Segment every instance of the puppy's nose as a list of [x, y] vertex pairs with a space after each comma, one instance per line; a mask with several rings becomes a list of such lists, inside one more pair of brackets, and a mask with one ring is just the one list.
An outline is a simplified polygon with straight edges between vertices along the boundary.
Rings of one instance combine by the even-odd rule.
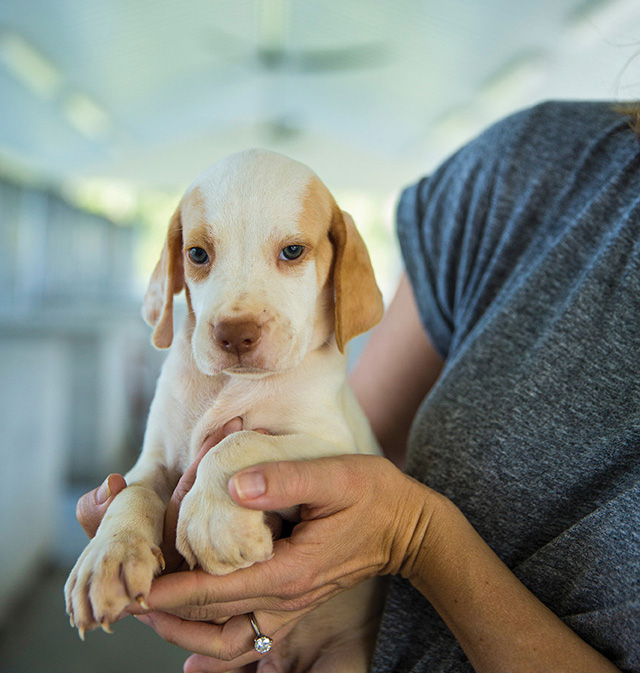
[[214, 326], [213, 331], [215, 340], [219, 347], [226, 351], [240, 355], [253, 349], [261, 337], [261, 326], [252, 321], [236, 321], [226, 320], [220, 322]]

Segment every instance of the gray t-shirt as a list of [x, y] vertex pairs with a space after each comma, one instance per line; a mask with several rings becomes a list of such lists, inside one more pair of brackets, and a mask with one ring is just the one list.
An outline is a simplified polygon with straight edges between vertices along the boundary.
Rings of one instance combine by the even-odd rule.
[[[588, 643], [625, 671], [640, 671], [640, 139], [630, 130], [627, 119], [603, 103], [546, 103], [497, 124], [445, 163], [435, 174], [404, 191], [398, 207], [398, 232], [405, 261], [426, 330], [446, 361], [444, 373], [419, 410], [410, 436], [407, 472], [450, 498], [517, 577]], [[392, 579], [372, 672], [458, 672], [474, 670], [454, 638], [428, 602], [406, 580]]]

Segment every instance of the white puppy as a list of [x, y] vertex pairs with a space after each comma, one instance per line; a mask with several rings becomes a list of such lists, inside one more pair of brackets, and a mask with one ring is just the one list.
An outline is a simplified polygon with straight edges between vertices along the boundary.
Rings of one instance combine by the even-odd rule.
[[[115, 498], [97, 532], [77, 562], [64, 588], [68, 613], [81, 632], [99, 626], [108, 627], [131, 601], [144, 600], [163, 563], [160, 548], [165, 507], [179, 478], [196, 455], [207, 436], [235, 417], [242, 417], [244, 430], [227, 437], [202, 458], [193, 487], [182, 502], [177, 531], [177, 548], [191, 566], [198, 565], [211, 574], [225, 574], [272, 557], [272, 536], [261, 512], [241, 508], [231, 500], [226, 486], [233, 473], [259, 462], [303, 459], [347, 453], [379, 453], [376, 441], [346, 381], [345, 346], [350, 339], [374, 326], [382, 316], [382, 303], [366, 249], [349, 215], [341, 211], [324, 185], [308, 167], [273, 152], [249, 150], [228, 157], [207, 170], [189, 187], [172, 219], [163, 251], [145, 296], [144, 317], [154, 328], [153, 343], [159, 348], [171, 348], [159, 378], [140, 458], [126, 477], [128, 487]], [[371, 620], [371, 604], [375, 602], [375, 583], [340, 596], [303, 620], [291, 647], [313, 649], [305, 638], [317, 640], [317, 627], [303, 625], [309, 620], [325, 619], [320, 627], [345, 643], [352, 633], [363, 644], [361, 649], [349, 643], [340, 655], [327, 653], [325, 670], [365, 671], [372, 638], [363, 636], [362, 626]], [[173, 330], [173, 295], [185, 289], [189, 315], [174, 340]], [[301, 671], [305, 658], [291, 653]], [[329, 617], [332, 604], [340, 616]], [[270, 436], [250, 431], [265, 428]]]

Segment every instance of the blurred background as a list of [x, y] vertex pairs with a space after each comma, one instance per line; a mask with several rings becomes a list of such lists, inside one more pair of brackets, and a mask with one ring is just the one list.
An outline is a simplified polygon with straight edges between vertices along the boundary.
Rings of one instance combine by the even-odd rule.
[[117, 625], [115, 636], [91, 633], [82, 645], [63, 615], [62, 583], [85, 542], [74, 516], [75, 499], [112, 471], [126, 470], [135, 460], [162, 355], [153, 350], [139, 311], [146, 280], [160, 251], [168, 219], [182, 191], [200, 171], [224, 155], [253, 145], [275, 149], [309, 164], [355, 218], [369, 246], [385, 298], [390, 298], [401, 267], [393, 230], [393, 207], [400, 191], [497, 118], [547, 98], [628, 100], [640, 95], [640, 2], [627, 0], [261, 0], [0, 0], [0, 569], [0, 671], [15, 673], [94, 671], [179, 671], [186, 655], [131, 619]]

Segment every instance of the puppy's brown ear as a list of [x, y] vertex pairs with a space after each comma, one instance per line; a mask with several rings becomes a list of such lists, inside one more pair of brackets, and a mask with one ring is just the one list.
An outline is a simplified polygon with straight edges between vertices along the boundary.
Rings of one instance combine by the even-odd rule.
[[171, 220], [166, 240], [159, 260], [152, 274], [144, 299], [142, 315], [146, 322], [154, 328], [152, 342], [155, 347], [161, 349], [167, 348], [171, 345], [173, 338], [173, 296], [181, 291], [184, 287], [184, 267], [182, 255], [182, 229], [180, 207], [178, 207]]
[[360, 236], [350, 215], [335, 207], [329, 234], [334, 246], [335, 253], [333, 274], [335, 302], [335, 328], [337, 344], [342, 353], [348, 341], [371, 328], [379, 322], [383, 314], [383, 303], [380, 291], [376, 283], [374, 273], [366, 246]]

